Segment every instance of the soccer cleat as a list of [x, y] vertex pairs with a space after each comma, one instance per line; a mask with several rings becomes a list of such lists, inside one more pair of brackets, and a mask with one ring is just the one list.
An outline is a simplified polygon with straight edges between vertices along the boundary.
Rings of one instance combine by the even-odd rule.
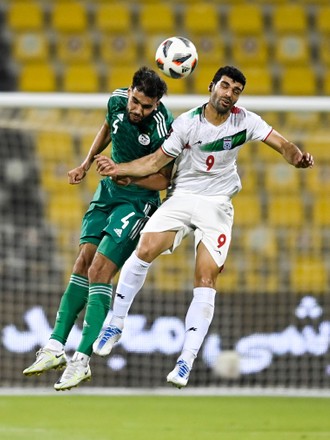
[[22, 371], [25, 376], [39, 375], [46, 371], [54, 369], [63, 369], [67, 364], [67, 358], [64, 351], [60, 352], [56, 352], [52, 350], [44, 348], [41, 348], [36, 354], [36, 359], [34, 363]]
[[175, 368], [168, 374], [167, 378], [167, 382], [172, 384], [178, 388], [181, 388], [186, 386], [188, 382], [191, 369], [190, 368], [187, 363], [187, 362], [182, 359], [179, 359], [176, 364]]
[[115, 326], [109, 325], [104, 331], [100, 333], [100, 334], [96, 340], [93, 345], [93, 349], [94, 353], [103, 356], [109, 355], [115, 343], [118, 342], [122, 334], [122, 330]]
[[81, 359], [73, 359], [69, 363], [62, 375], [60, 379], [54, 384], [55, 391], [62, 391], [69, 390], [74, 387], [76, 387], [82, 382], [87, 381], [91, 379], [91, 370], [89, 366], [88, 362], [84, 361]]

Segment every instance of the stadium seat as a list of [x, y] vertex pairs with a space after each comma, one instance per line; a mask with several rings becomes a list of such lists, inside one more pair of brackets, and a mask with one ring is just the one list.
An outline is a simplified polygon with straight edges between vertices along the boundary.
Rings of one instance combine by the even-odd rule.
[[138, 15], [139, 17], [139, 25], [142, 31], [146, 34], [145, 36], [147, 39], [149, 34], [162, 34], [166, 35], [171, 36], [176, 34], [176, 23], [175, 10], [169, 3], [156, 2], [152, 4], [145, 4], [141, 5]]
[[258, 142], [256, 150], [256, 158], [262, 162], [266, 162], [267, 164], [267, 168], [269, 163], [282, 163], [283, 159], [281, 155], [276, 151], [267, 145], [261, 142]]
[[231, 31], [233, 35], [237, 36], [242, 35], [251, 35], [260, 36], [264, 33], [264, 28], [262, 8], [260, 6], [253, 4], [231, 4], [228, 11], [227, 18], [227, 23], [229, 31]]
[[190, 37], [196, 47], [198, 51], [198, 62], [200, 66], [211, 65], [213, 66], [215, 71], [221, 66], [225, 64], [226, 56], [226, 49], [224, 41], [217, 36], [219, 35], [199, 35], [191, 34]]
[[244, 94], [251, 95], [269, 95], [273, 94], [273, 79], [272, 74], [269, 68], [263, 67], [244, 67], [242, 70], [247, 79], [247, 83], [245, 87]]
[[260, 36], [256, 36], [248, 36], [238, 37], [232, 40], [231, 52], [233, 61], [235, 65], [239, 65], [244, 71], [244, 66], [253, 66], [258, 65], [260, 68], [261, 64], [267, 68], [266, 64], [268, 60], [269, 49], [267, 41], [265, 39], [261, 39]]
[[329, 282], [326, 265], [323, 257], [313, 257], [309, 256], [304, 256], [296, 257], [291, 261], [290, 270], [290, 285], [294, 292], [308, 294], [317, 294], [328, 293], [329, 289]]
[[218, 66], [214, 67], [209, 65], [204, 66], [202, 65], [198, 65], [191, 78], [193, 83], [193, 90], [195, 94], [208, 94], [208, 88], [218, 68]]
[[322, 84], [323, 94], [327, 96], [329, 96], [330, 94], [330, 71], [328, 70], [325, 71], [322, 77]]
[[303, 202], [299, 196], [291, 196], [271, 194], [268, 199], [267, 216], [267, 224], [272, 227], [282, 227], [286, 228], [290, 227], [295, 228], [302, 225], [305, 221], [305, 215]]
[[26, 31], [41, 31], [44, 27], [44, 12], [40, 2], [32, 1], [24, 1], [10, 2], [7, 14], [7, 23], [10, 29], [15, 32]]
[[77, 166], [78, 162], [74, 160], [70, 160], [65, 157], [55, 161], [51, 161], [43, 162], [40, 168], [40, 173], [42, 188], [49, 194], [60, 193], [64, 193], [69, 190], [68, 176], [67, 172]]
[[329, 35], [330, 33], [330, 6], [328, 2], [327, 1], [327, 5], [318, 6], [315, 18], [315, 23], [316, 29], [320, 34], [321, 35]]
[[86, 31], [88, 28], [88, 18], [87, 13], [83, 4], [77, 1], [71, 1], [67, 2], [54, 2], [51, 12], [50, 16], [51, 22], [51, 27], [55, 30], [59, 32], [77, 32], [77, 33]]
[[130, 65], [132, 66], [113, 66], [109, 71], [106, 76], [106, 89], [111, 93], [117, 88], [128, 87], [131, 85], [133, 76], [135, 72], [140, 66], [134, 65], [136, 66]]
[[19, 91], [30, 92], [53, 92], [57, 90], [57, 84], [56, 73], [51, 63], [41, 62], [31, 64], [23, 65], [19, 72], [18, 85]]
[[82, 217], [85, 211], [86, 207], [85, 203], [81, 199], [80, 197], [77, 197], [77, 188], [74, 186], [68, 186], [68, 190], [64, 193], [54, 194], [49, 197], [47, 201], [46, 208], [46, 213], [48, 220], [56, 226], [60, 228], [79, 228], [81, 224]]
[[139, 57], [137, 40], [132, 35], [122, 34], [115, 34], [111, 35], [107, 34], [101, 34], [99, 38], [99, 46], [100, 54], [102, 61], [111, 63], [111, 65], [116, 64], [133, 64], [137, 63]]
[[259, 193], [252, 194], [250, 193], [244, 194], [242, 190], [242, 193], [238, 194], [233, 200], [233, 204], [235, 212], [235, 224], [240, 227], [248, 227], [255, 226], [261, 223], [262, 219], [262, 212], [261, 201], [259, 197]]
[[304, 131], [309, 130], [318, 130], [320, 126], [321, 122], [320, 112], [310, 111], [306, 110], [305, 112], [301, 111], [297, 112], [295, 111], [285, 112], [285, 118], [284, 122], [287, 129], [298, 131], [304, 129]]
[[312, 212], [312, 216], [314, 223], [320, 227], [329, 227], [330, 225], [330, 211], [329, 194], [328, 194], [324, 192], [324, 193], [316, 197], [313, 201]]
[[62, 32], [57, 34], [55, 38], [56, 54], [58, 60], [65, 63], [71, 63], [92, 61], [94, 53], [93, 41], [91, 35], [87, 33], [66, 33]]
[[101, 3], [97, 5], [95, 13], [95, 28], [104, 33], [123, 34], [129, 35], [132, 29], [132, 25], [131, 10], [129, 5], [125, 3], [121, 3], [116, 3], [109, 4], [105, 3]]
[[317, 166], [307, 172], [305, 176], [306, 189], [311, 192], [321, 195], [322, 193], [326, 193], [330, 195], [330, 164], [325, 164], [317, 160]]
[[242, 150], [249, 150], [250, 146], [248, 145], [247, 145], [240, 150], [239, 157], [238, 171], [241, 179], [242, 181], [243, 189], [244, 193], [249, 193], [247, 192], [255, 193], [258, 188], [258, 171], [254, 165], [255, 164], [249, 163], [244, 163], [240, 160], [241, 156], [240, 155]]
[[318, 133], [317, 134], [313, 133], [306, 133], [302, 140], [302, 146], [305, 151], [312, 151], [313, 155], [315, 159], [316, 163], [325, 164], [330, 164], [330, 156], [329, 145], [328, 134], [323, 136]]
[[261, 224], [258, 225], [252, 226], [243, 234], [243, 248], [247, 254], [251, 254], [263, 258], [276, 258], [278, 250], [276, 237], [274, 229]]
[[94, 93], [99, 92], [99, 75], [97, 69], [93, 64], [89, 63], [76, 63], [78, 64], [67, 65], [64, 70], [62, 78], [62, 90], [65, 92]]
[[15, 59], [20, 62], [39, 61], [47, 61], [49, 58], [49, 44], [48, 37], [44, 33], [38, 32], [25, 32], [23, 33], [17, 33], [12, 37], [13, 45], [13, 50], [12, 52]]
[[55, 163], [64, 157], [71, 162], [75, 159], [75, 155], [73, 138], [70, 132], [60, 131], [52, 129], [54, 130], [46, 130], [38, 131], [36, 135], [35, 142], [36, 153], [38, 158], [44, 163]]
[[220, 28], [219, 17], [219, 13], [218, 9], [216, 5], [212, 3], [204, 3], [200, 2], [200, 3], [189, 5], [185, 5], [182, 15], [182, 20], [184, 29], [187, 34], [191, 36], [192, 40], [194, 35], [218, 35]]
[[308, 28], [307, 13], [305, 7], [296, 3], [289, 3], [284, 5], [279, 5], [273, 9], [272, 16], [272, 25], [273, 29], [278, 35], [282, 35], [284, 33], [295, 33], [306, 34]]
[[275, 60], [279, 63], [283, 65], [307, 65], [310, 63], [309, 40], [305, 36], [299, 35], [291, 35], [278, 36], [275, 43], [274, 47], [275, 51]]
[[328, 35], [322, 35], [319, 40], [318, 44], [319, 54], [320, 61], [329, 67], [330, 65], [330, 31]]
[[282, 70], [280, 77], [280, 87], [282, 95], [316, 95], [318, 90], [317, 87], [317, 78], [315, 72], [312, 67], [288, 67]]
[[283, 193], [298, 194], [301, 190], [300, 175], [294, 167], [290, 167], [283, 159], [281, 163], [272, 164], [268, 164], [265, 172], [264, 179], [264, 187], [270, 194], [279, 193]]

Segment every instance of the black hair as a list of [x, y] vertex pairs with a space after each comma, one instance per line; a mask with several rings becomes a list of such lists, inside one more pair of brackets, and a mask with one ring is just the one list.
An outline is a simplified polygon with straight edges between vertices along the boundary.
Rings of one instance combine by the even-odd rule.
[[132, 89], [136, 88], [139, 92], [143, 92], [147, 97], [152, 98], [156, 98], [161, 99], [163, 95], [167, 93], [167, 86], [164, 80], [161, 79], [157, 73], [153, 70], [145, 66], [143, 66], [138, 70], [134, 73], [132, 84]]
[[233, 66], [225, 66], [220, 68], [219, 68], [217, 72], [215, 74], [212, 80], [212, 83], [215, 84], [220, 80], [223, 75], [227, 76], [236, 82], [238, 82], [243, 85], [244, 88], [246, 83], [246, 78], [242, 72], [240, 70]]

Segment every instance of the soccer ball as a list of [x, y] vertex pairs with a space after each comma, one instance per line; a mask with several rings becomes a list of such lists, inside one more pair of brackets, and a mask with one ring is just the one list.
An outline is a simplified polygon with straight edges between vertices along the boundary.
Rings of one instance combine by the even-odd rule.
[[162, 42], [159, 46], [156, 52], [155, 58], [158, 68], [167, 76], [176, 79], [184, 78], [190, 75], [194, 70], [198, 61], [198, 56], [196, 48], [192, 42], [188, 39], [183, 37], [171, 37]]

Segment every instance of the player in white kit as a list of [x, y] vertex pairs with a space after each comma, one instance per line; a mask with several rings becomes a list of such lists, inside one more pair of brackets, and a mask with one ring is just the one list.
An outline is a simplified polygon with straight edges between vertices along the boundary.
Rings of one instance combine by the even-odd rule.
[[234, 214], [231, 200], [242, 188], [236, 165], [236, 158], [240, 149], [250, 140], [260, 140], [281, 154], [288, 163], [298, 168], [313, 167], [313, 157], [307, 152], [303, 152], [293, 143], [283, 137], [256, 114], [235, 105], [244, 88], [246, 80], [242, 72], [231, 66], [224, 66], [217, 71], [209, 87], [210, 97], [209, 102], [180, 115], [173, 123], [171, 133], [164, 143], [155, 153], [129, 163], [117, 164], [103, 156], [96, 157], [99, 174], [115, 177], [120, 176], [143, 176], [154, 173], [174, 159], [172, 184], [167, 199], [153, 215], [143, 230], [137, 249], [123, 266], [118, 283], [112, 318], [106, 330], [100, 334], [93, 346], [94, 352], [102, 356], [109, 354], [114, 344], [120, 338], [126, 316], [135, 296], [144, 284], [148, 269], [154, 259], [162, 253], [173, 251], [187, 234], [193, 231], [195, 238], [195, 265], [193, 298], [186, 315], [185, 324], [186, 330], [183, 348], [175, 367], [167, 376], [167, 381], [180, 388], [186, 386], [193, 363], [207, 333], [214, 314], [215, 288], [217, 277], [224, 265], [229, 248]]

